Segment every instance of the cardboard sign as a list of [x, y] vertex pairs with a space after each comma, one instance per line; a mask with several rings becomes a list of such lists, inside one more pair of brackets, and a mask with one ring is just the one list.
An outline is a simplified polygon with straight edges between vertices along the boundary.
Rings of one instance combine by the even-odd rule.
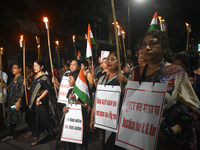
[[64, 75], [61, 81], [58, 95], [58, 101], [57, 102], [66, 104], [67, 102], [68, 104], [68, 98], [66, 97], [69, 90], [70, 89], [73, 87], [69, 86], [69, 81], [68, 83], [69, 77], [65, 76]]
[[61, 141], [65, 141], [75, 143], [82, 144], [83, 132], [83, 122], [81, 106], [82, 105], [70, 103], [68, 106], [68, 111], [65, 115], [65, 119], [64, 121], [63, 128], [62, 132]]
[[164, 102], [166, 90], [167, 90], [167, 83], [157, 83], [153, 86], [153, 82], [143, 82], [139, 86], [139, 82], [129, 81], [127, 87], [124, 97], [122, 109], [121, 111], [119, 124], [115, 144], [126, 149], [132, 149], [136, 150], [140, 149], [151, 150], [156, 149], [159, 132]]
[[101, 60], [102, 62], [103, 58], [107, 58], [110, 53], [110, 51], [101, 51]]
[[119, 112], [119, 104], [120, 100], [121, 90], [120, 86], [98, 85], [96, 92], [95, 103], [95, 121], [94, 126], [100, 128], [110, 131], [115, 132], [117, 131], [117, 127]]

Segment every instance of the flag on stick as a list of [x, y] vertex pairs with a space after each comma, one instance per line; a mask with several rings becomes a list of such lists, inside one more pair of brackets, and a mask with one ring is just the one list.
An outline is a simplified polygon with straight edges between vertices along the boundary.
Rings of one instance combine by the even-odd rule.
[[90, 99], [88, 86], [86, 81], [82, 68], [79, 73], [78, 77], [75, 83], [73, 90], [74, 94], [75, 92], [79, 98], [85, 103], [89, 106], [90, 104]]
[[80, 60], [81, 55], [79, 50], [78, 53], [77, 59]]
[[156, 11], [151, 22], [149, 29], [150, 30], [158, 29], [158, 22], [157, 13]]
[[92, 45], [96, 45], [95, 44], [94, 38], [90, 27], [90, 24], [88, 24], [88, 28], [87, 39], [86, 55], [86, 60], [87, 58], [92, 56]]

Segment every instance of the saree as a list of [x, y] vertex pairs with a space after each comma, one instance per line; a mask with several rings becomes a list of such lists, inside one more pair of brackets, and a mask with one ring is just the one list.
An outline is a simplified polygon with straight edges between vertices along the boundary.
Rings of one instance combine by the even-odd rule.
[[[157, 81], [155, 82], [168, 82], [168, 87], [165, 99], [164, 107], [164, 111], [168, 109], [172, 106], [179, 102], [180, 102], [186, 105], [193, 110], [198, 110], [199, 106], [199, 101], [194, 91], [186, 73], [183, 68], [177, 65], [172, 64], [164, 67]], [[150, 75], [145, 77], [144, 81], [148, 82], [152, 82], [155, 77], [157, 73], [157, 71]], [[138, 67], [134, 70], [135, 72], [134, 81], [139, 81], [140, 77], [140, 68]]]
[[[103, 149], [110, 150], [122, 150], [124, 149], [120, 147], [116, 145], [115, 146], [116, 133], [102, 129], [101, 128], [99, 132], [100, 137], [103, 141], [102, 140], [102, 145]], [[101, 76], [98, 82], [98, 84], [102, 85], [119, 86], [120, 86], [120, 84], [118, 80], [117, 75], [110, 79], [107, 78], [109, 78], [109, 74], [108, 77], [106, 74]], [[120, 100], [119, 105], [119, 111], [120, 113], [121, 109], [123, 98], [123, 92], [121, 92]], [[129, 75], [127, 74], [123, 74], [127, 77]]]
[[[41, 76], [33, 80], [31, 84], [31, 97], [30, 101], [31, 109], [31, 116], [32, 121], [33, 135], [36, 142], [39, 142], [47, 138], [48, 137], [56, 136], [56, 134], [58, 130], [58, 125], [56, 109], [56, 98], [52, 89], [51, 88], [49, 79], [46, 74]], [[42, 99], [40, 100], [41, 102], [42, 103], [38, 106], [37, 107], [36, 102], [37, 98], [46, 90], [48, 90], [48, 94]]]
[[[199, 129], [200, 124], [199, 101], [194, 91], [187, 74], [181, 66], [171, 64], [164, 67], [158, 78], [156, 82], [168, 82], [168, 86], [166, 94], [165, 99], [163, 114], [162, 123], [161, 122], [160, 132], [157, 149], [187, 149], [194, 150], [199, 148], [198, 142], [197, 142], [200, 137], [200, 127]], [[139, 82], [140, 78], [140, 69], [138, 66], [134, 71], [134, 80]], [[144, 81], [148, 82], [152, 82], [157, 74], [158, 70], [152, 74], [144, 78]], [[181, 129], [181, 133], [178, 134], [174, 134], [172, 129], [170, 128], [178, 124]]]

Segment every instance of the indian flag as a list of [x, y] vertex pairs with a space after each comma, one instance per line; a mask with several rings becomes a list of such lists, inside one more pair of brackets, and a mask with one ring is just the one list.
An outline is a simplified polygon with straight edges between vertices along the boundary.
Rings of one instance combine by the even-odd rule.
[[85, 103], [89, 106], [90, 104], [90, 99], [88, 86], [86, 81], [82, 68], [79, 73], [78, 77], [73, 88], [74, 94], [75, 92], [77, 96]]
[[151, 22], [149, 29], [150, 30], [158, 29], [158, 22], [157, 13], [156, 11]]
[[96, 45], [95, 44], [94, 38], [90, 27], [90, 24], [88, 24], [88, 28], [87, 39], [86, 55], [86, 59], [87, 58], [92, 56], [92, 45]]
[[79, 50], [78, 53], [77, 59], [80, 60], [81, 55]]

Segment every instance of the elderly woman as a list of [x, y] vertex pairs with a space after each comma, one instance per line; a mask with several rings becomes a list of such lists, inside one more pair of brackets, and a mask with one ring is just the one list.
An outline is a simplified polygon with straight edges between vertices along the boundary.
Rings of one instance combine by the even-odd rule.
[[[135, 81], [143, 82], [141, 81], [152, 82], [168, 82], [168, 88], [165, 99], [163, 117], [163, 121], [160, 128], [161, 132], [159, 139], [158, 145], [158, 149], [169, 148], [168, 146], [175, 146], [189, 148], [189, 144], [191, 141], [188, 141], [188, 137], [191, 140], [192, 136], [191, 137], [192, 132], [188, 127], [187, 129], [188, 122], [191, 122], [189, 114], [191, 112], [197, 112], [199, 108], [199, 102], [197, 97], [191, 85], [186, 72], [180, 66], [171, 64], [172, 63], [165, 62], [165, 54], [167, 53], [168, 47], [167, 39], [166, 34], [160, 31], [156, 30], [150, 30], [142, 37], [142, 41], [141, 45], [146, 62], [147, 60], [147, 65], [137, 67], [132, 73], [130, 80]], [[177, 142], [173, 145], [167, 144], [166, 146], [167, 140], [162, 140], [163, 134], [168, 137], [168, 140], [174, 140], [170, 143]], [[120, 82], [126, 82], [129, 80], [120, 74], [118, 78]], [[184, 132], [186, 138], [182, 138], [178, 137]], [[159, 146], [164, 146], [162, 148]]]

